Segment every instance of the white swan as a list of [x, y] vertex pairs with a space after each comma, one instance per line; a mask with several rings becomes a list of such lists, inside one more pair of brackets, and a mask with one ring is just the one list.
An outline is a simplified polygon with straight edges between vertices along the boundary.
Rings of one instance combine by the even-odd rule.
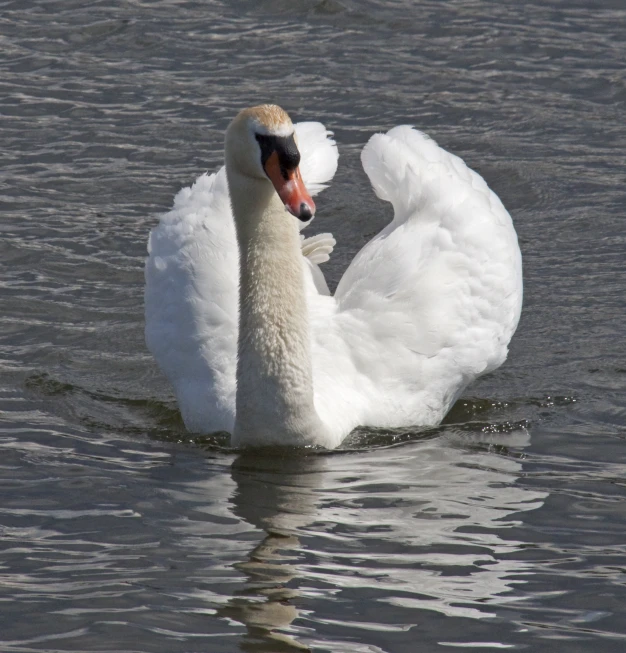
[[405, 125], [372, 137], [362, 152], [362, 163], [378, 197], [394, 204], [394, 220], [359, 252], [342, 278], [334, 296], [330, 296], [317, 263], [326, 260], [335, 242], [328, 234], [301, 243], [298, 218], [307, 220], [315, 210], [312, 198], [336, 172], [337, 148], [321, 123], [303, 123], [295, 126], [278, 106], [264, 105], [241, 112], [226, 130], [225, 165], [217, 174], [201, 176], [192, 187], [179, 191], [172, 209], [151, 232], [146, 263], [146, 342], [172, 384], [187, 428], [197, 432], [229, 431], [235, 446], [278, 444], [336, 446], [358, 425], [389, 427], [437, 424], [471, 380], [502, 365], [519, 319], [522, 299], [521, 257], [510, 215], [480, 176], [425, 135]]

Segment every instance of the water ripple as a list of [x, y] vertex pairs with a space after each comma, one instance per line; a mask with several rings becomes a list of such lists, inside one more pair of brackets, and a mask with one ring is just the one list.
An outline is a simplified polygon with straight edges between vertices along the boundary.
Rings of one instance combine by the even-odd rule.
[[[417, 641], [424, 647], [553, 649], [557, 641], [582, 651], [613, 652], [624, 638], [624, 438], [626, 418], [624, 399], [624, 208], [626, 9], [616, 1], [553, 0], [549, 3], [316, 0], [159, 1], [7, 0], [0, 15], [0, 103], [4, 174], [0, 180], [0, 506], [0, 648], [4, 651], [254, 651], [413, 652]], [[143, 264], [147, 234], [178, 189], [221, 162], [224, 128], [241, 106], [268, 100], [281, 102], [297, 119], [320, 119], [335, 131], [341, 156], [336, 182], [321, 199], [315, 229], [333, 231], [339, 243], [325, 271], [334, 287], [352, 256], [389, 218], [389, 208], [375, 203], [358, 156], [369, 135], [401, 123], [416, 124], [481, 172], [512, 212], [525, 258], [525, 309], [506, 366], [475, 384], [438, 429], [357, 430], [338, 453], [237, 455], [223, 435], [203, 437], [185, 432], [171, 392], [143, 346]]]

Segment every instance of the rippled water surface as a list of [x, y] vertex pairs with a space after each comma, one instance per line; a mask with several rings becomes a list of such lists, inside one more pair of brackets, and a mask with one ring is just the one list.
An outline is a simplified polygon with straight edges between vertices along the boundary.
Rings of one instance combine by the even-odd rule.
[[[83, 651], [189, 653], [314, 651], [385, 653], [504, 648], [532, 651], [615, 652], [626, 650], [626, 340], [625, 336], [626, 5], [620, 0], [516, 1], [248, 0], [4, 0], [0, 2], [0, 200], [0, 650], [7, 653]], [[267, 100], [280, 102], [297, 120], [320, 119], [337, 135], [341, 157], [335, 184], [319, 198], [315, 231], [333, 230], [339, 244], [325, 272], [334, 285], [354, 254], [389, 217], [389, 209], [375, 200], [359, 164], [358, 153], [371, 134], [400, 123], [414, 123], [481, 173], [513, 214], [525, 259], [525, 308], [506, 365], [470, 388], [441, 427], [424, 432], [357, 432], [338, 453], [303, 455], [276, 453], [237, 456], [220, 438], [198, 438], [184, 431], [171, 392], [143, 344], [143, 264], [147, 235], [178, 189], [221, 162], [223, 130], [240, 107]]]

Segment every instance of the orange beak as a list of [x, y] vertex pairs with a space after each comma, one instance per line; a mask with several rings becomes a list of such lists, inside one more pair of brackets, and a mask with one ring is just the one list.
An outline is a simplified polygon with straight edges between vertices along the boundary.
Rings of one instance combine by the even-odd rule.
[[278, 153], [274, 151], [266, 161], [264, 168], [266, 173], [284, 204], [286, 209], [293, 215], [302, 221], [307, 221], [312, 218], [315, 212], [315, 205], [304, 184], [298, 167], [291, 170], [281, 169]]

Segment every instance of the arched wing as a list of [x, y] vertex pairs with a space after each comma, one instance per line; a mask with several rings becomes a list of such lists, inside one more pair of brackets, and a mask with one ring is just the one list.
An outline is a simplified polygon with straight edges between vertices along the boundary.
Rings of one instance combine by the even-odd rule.
[[[506, 209], [480, 176], [425, 135], [403, 125], [384, 135], [374, 135], [362, 152], [362, 163], [378, 196], [394, 205], [394, 220], [358, 253], [341, 280], [333, 301], [314, 301], [312, 307], [314, 378], [317, 408], [323, 420], [344, 419], [346, 426], [361, 424], [388, 426], [438, 423], [470, 380], [499, 366], [506, 358], [508, 344], [519, 319], [522, 295], [521, 258], [513, 225]], [[346, 390], [340, 390], [348, 378], [353, 379]]]
[[235, 377], [238, 307], [238, 252], [225, 171], [223, 167], [218, 173], [200, 176], [191, 188], [186, 188], [177, 193], [172, 210], [163, 216], [150, 235], [145, 271], [145, 334], [148, 347], [173, 387], [187, 428], [193, 431], [231, 430], [234, 418]]
[[[187, 428], [195, 432], [232, 431], [235, 407], [238, 312], [238, 250], [225, 170], [221, 168], [216, 174], [202, 174], [191, 187], [182, 189], [175, 198], [173, 209], [161, 217], [159, 224], [150, 234], [145, 270], [145, 334], [148, 347], [173, 387]], [[336, 172], [338, 155], [336, 145], [324, 127], [318, 123], [300, 123], [295, 126], [301, 155], [301, 172], [311, 195], [319, 193]], [[311, 293], [324, 292], [325, 282], [317, 264], [330, 254], [334, 242], [330, 234], [303, 240], [303, 264], [310, 273], [306, 291]]]

